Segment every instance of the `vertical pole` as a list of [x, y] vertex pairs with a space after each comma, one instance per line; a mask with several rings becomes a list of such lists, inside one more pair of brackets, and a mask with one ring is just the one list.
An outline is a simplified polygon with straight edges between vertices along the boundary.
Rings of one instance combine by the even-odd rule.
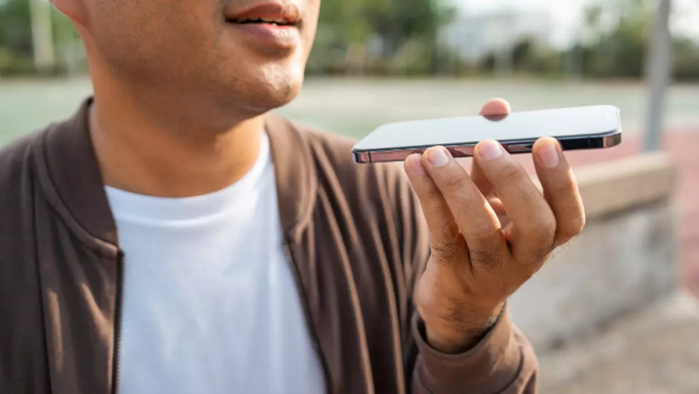
[[514, 39], [515, 35], [512, 31], [516, 16], [510, 11], [504, 11], [496, 16], [496, 23], [499, 27], [501, 33], [500, 37], [501, 41], [497, 47], [495, 61], [495, 72], [498, 77], [510, 77], [513, 72], [513, 61]]
[[51, 13], [50, 4], [45, 0], [30, 0], [30, 7], [32, 30], [34, 61], [37, 71], [41, 72], [45, 72], [49, 71], [55, 67], [56, 61], [53, 43], [51, 20]]
[[663, 126], [663, 113], [665, 109], [665, 101], [666, 91], [671, 79], [672, 71], [672, 42], [669, 27], [669, 21], [671, 10], [671, 0], [659, 0], [660, 2], [656, 16], [654, 29], [652, 35], [646, 73], [647, 82], [649, 89], [647, 127], [644, 147], [646, 152], [661, 149], [661, 134]]

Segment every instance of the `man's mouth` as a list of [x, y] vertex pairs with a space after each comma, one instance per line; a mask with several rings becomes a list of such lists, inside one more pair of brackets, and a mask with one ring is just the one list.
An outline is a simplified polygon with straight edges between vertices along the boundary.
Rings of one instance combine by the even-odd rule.
[[297, 24], [284, 18], [266, 17], [261, 17], [253, 19], [251, 18], [242, 19], [238, 18], [227, 21], [230, 23], [245, 24], [270, 24], [278, 26], [294, 26]]
[[241, 24], [269, 24], [279, 26], [296, 26], [300, 23], [301, 17], [301, 13], [299, 7], [292, 3], [284, 3], [270, 2], [268, 3], [263, 3], [236, 14], [232, 15], [226, 17], [226, 21], [230, 23]]
[[244, 32], [246, 36], [255, 39], [258, 45], [274, 48], [287, 50], [297, 48], [301, 42], [301, 33], [302, 15], [300, 7], [288, 1], [276, 0], [277, 2], [262, 3], [244, 10], [225, 14], [225, 19], [229, 26], [234, 27], [237, 31]]

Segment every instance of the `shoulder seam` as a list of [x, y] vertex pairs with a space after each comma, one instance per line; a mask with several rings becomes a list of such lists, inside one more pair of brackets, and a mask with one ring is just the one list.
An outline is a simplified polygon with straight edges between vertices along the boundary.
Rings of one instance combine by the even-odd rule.
[[49, 134], [58, 127], [58, 124], [52, 124], [40, 132], [36, 140], [33, 145], [34, 155], [34, 163], [37, 173], [37, 177], [43, 196], [54, 211], [63, 221], [68, 228], [78, 239], [84, 246], [96, 252], [104, 257], [112, 259], [117, 257], [118, 251], [118, 246], [109, 243], [89, 233], [74, 217], [60, 197], [56, 189], [46, 162], [45, 141]]

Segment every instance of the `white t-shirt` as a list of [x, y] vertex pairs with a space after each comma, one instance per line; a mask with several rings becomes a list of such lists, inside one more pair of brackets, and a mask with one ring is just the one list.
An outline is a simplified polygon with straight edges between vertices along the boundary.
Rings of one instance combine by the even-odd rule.
[[120, 394], [187, 393], [227, 394], [236, 393], [274, 394], [311, 394], [324, 392], [324, 379], [318, 358], [314, 351], [290, 264], [285, 257], [273, 165], [268, 142], [265, 134], [257, 163], [241, 180], [225, 189], [208, 195], [180, 199], [160, 198], [134, 194], [108, 187], [106, 191], [119, 232], [120, 243], [125, 255], [123, 306], [118, 384]]

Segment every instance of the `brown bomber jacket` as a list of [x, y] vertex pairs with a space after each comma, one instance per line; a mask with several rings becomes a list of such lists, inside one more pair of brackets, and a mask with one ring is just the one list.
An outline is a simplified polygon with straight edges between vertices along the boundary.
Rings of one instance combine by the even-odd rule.
[[[325, 374], [327, 393], [387, 394], [400, 393], [536, 393], [537, 362], [529, 343], [512, 325], [507, 313], [477, 346], [461, 355], [441, 355], [424, 341], [424, 329], [410, 302], [413, 286], [429, 255], [428, 234], [413, 194], [399, 167], [388, 165], [355, 165], [351, 160], [352, 141], [307, 129], [271, 114], [266, 120], [277, 176], [280, 210], [289, 262], [293, 268], [312, 337]], [[73, 118], [17, 141], [0, 151], [0, 393], [107, 394], [116, 392], [119, 358], [120, 296], [124, 266], [116, 231], [89, 136], [87, 117], [89, 99]]]

